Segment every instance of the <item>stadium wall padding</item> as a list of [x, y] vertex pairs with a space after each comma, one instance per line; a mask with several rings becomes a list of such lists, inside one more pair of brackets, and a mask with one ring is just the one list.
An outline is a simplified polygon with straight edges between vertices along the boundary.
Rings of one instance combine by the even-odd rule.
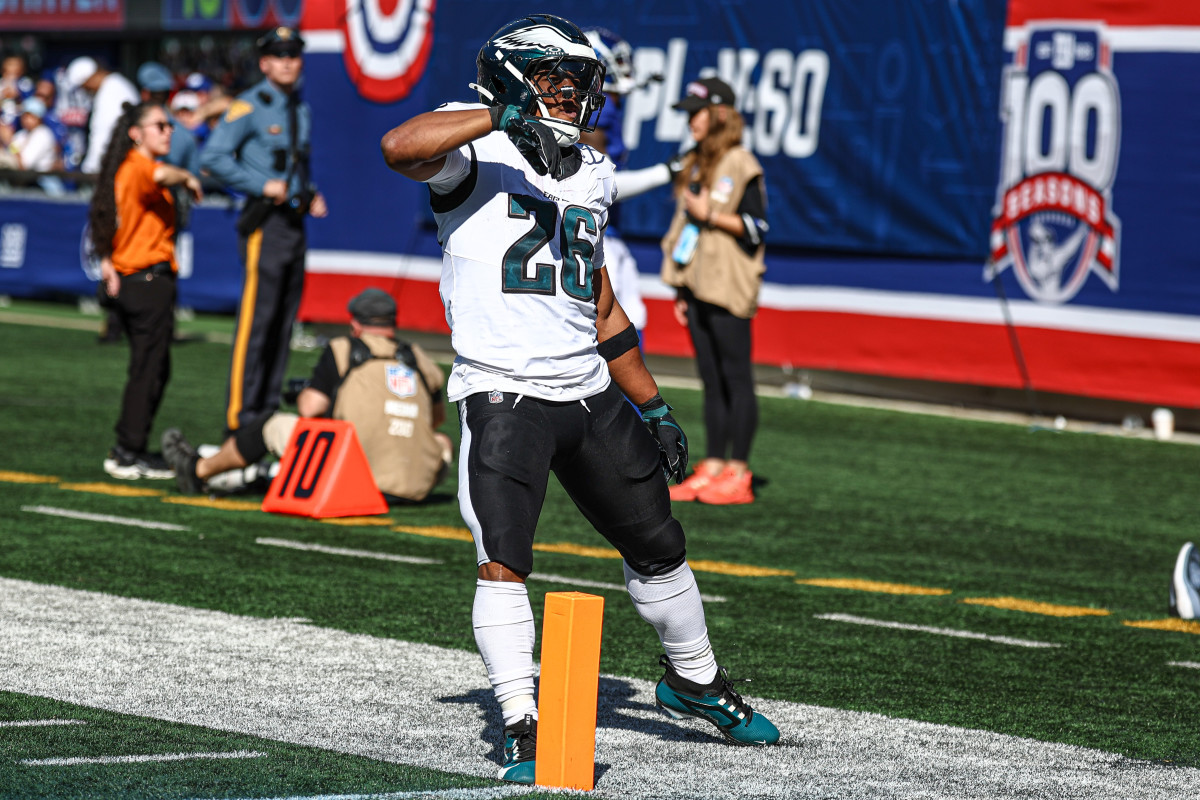
[[[965, 0], [954, 4], [820, 1], [781, 5], [765, 0], [689, 4], [616, 4], [573, 21], [611, 28], [632, 42], [640, 87], [625, 103], [631, 169], [658, 163], [677, 151], [686, 132], [684, 116], [669, 107], [696, 76], [717, 72], [735, 87], [747, 124], [747, 142], [767, 174], [770, 232], [762, 310], [754, 325], [754, 356], [760, 363], [1053, 392], [1200, 408], [1200, 263], [1189, 235], [1200, 215], [1200, 83], [1179, 78], [1200, 72], [1200, 7], [1162, 0], [1127, 5], [1099, 0]], [[529, 9], [525, 3], [417, 0], [376, 15], [345, 13], [340, 2], [308, 0], [301, 14], [308, 44], [305, 95], [314, 108], [314, 174], [329, 199], [330, 218], [310, 223], [309, 277], [301, 314], [308, 321], [343, 321], [347, 299], [365, 285], [378, 285], [397, 296], [405, 327], [445, 331], [436, 289], [440, 255], [424, 188], [386, 170], [379, 155], [379, 139], [392, 126], [445, 100], [471, 100], [475, 53], [491, 32]], [[0, 292], [18, 296], [93, 291], [81, 265], [82, 204], [0, 200]], [[689, 355], [691, 344], [669, 314], [670, 292], [657, 281], [660, 237], [673, 205], [665, 187], [619, 205], [619, 227], [638, 260], [650, 314], [644, 344], [651, 353]], [[231, 311], [241, 284], [230, 210], [201, 207], [193, 216], [191, 272], [181, 283], [181, 302], [201, 310]]]

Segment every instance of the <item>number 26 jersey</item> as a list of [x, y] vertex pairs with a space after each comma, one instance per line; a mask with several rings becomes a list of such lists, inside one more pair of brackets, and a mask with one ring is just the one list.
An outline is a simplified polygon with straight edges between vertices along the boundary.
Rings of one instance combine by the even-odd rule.
[[[444, 168], [428, 182], [443, 258], [439, 290], [457, 354], [446, 391], [451, 402], [481, 391], [511, 392], [554, 401], [576, 401], [603, 391], [610, 381], [607, 366], [596, 350], [595, 272], [604, 265], [603, 234], [615, 193], [613, 163], [593, 148], [577, 145], [583, 160], [576, 173], [560, 181], [536, 173], [505, 133], [495, 131], [448, 154]], [[483, 108], [476, 104], [452, 103], [438, 110]]]

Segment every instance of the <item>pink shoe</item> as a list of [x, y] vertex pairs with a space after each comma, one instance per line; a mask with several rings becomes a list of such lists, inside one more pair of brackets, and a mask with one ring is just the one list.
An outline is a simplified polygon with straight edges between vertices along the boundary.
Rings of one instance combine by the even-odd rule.
[[669, 486], [670, 500], [675, 501], [688, 502], [696, 500], [699, 492], [716, 480], [718, 476], [712, 475], [705, 471], [697, 469], [679, 484]]
[[754, 502], [754, 495], [751, 487], [753, 474], [748, 470], [743, 473], [739, 474], [731, 467], [726, 467], [719, 476], [709, 482], [697, 492], [696, 499], [704, 504], [721, 505], [748, 504]]

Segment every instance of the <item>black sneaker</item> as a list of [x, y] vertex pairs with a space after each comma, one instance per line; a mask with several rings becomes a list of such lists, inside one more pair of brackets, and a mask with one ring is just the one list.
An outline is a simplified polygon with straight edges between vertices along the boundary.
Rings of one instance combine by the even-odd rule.
[[687, 716], [699, 718], [716, 726], [730, 743], [742, 745], [768, 745], [777, 743], [780, 735], [776, 726], [760, 713], [753, 710], [734, 689], [725, 669], [719, 668], [715, 679], [706, 686], [689, 681], [678, 675], [665, 654], [660, 659], [660, 663], [666, 670], [655, 691], [657, 705], [677, 720]]
[[143, 452], [137, 454], [118, 445], [111, 449], [103, 464], [105, 471], [112, 477], [124, 480], [147, 479], [169, 480], [174, 476], [174, 471], [160, 455]]
[[537, 730], [537, 721], [532, 714], [526, 714], [524, 720], [505, 727], [505, 761], [498, 774], [498, 778], [505, 781], [527, 784], [533, 784], [535, 779], [535, 765]]
[[161, 442], [164, 456], [173, 469], [178, 488], [185, 495], [201, 494], [204, 490], [204, 482], [196, 475], [196, 465], [199, 460], [199, 456], [196, 450], [186, 439], [178, 428], [170, 428], [163, 433]]

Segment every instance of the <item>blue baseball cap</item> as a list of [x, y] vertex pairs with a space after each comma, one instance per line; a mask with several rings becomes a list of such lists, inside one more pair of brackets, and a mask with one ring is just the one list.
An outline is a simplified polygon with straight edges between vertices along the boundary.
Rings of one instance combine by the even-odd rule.
[[192, 91], [206, 91], [211, 90], [213, 84], [210, 78], [203, 74], [198, 72], [193, 72], [187, 76], [185, 83], [185, 87]]
[[137, 81], [140, 88], [150, 92], [157, 92], [170, 91], [173, 87], [173, 79], [168, 69], [160, 63], [152, 61], [142, 64], [139, 68], [137, 74]]

